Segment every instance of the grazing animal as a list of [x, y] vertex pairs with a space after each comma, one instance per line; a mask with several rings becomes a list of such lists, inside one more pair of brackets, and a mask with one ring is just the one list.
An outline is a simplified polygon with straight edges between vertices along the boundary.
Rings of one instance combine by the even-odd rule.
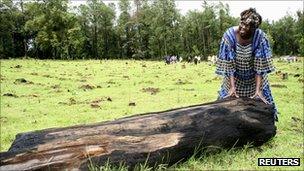
[[290, 62], [288, 63], [293, 62], [297, 62], [298, 60], [299, 59], [295, 56], [283, 56], [282, 58], [281, 56], [279, 60], [281, 61]]
[[187, 61], [189, 64], [192, 60], [192, 57], [190, 56], [187, 57]]
[[180, 55], [179, 60], [180, 63], [181, 61], [182, 63], [183, 59]]
[[215, 64], [217, 60], [217, 56], [213, 55], [214, 56], [208, 56], [208, 61], [209, 61], [213, 64]]
[[196, 65], [201, 62], [201, 57], [199, 56], [195, 56], [193, 60], [195, 65]]
[[164, 57], [164, 60], [166, 64], [168, 64], [177, 63], [178, 61], [178, 60], [177, 56], [173, 55], [173, 56], [168, 55]]
[[288, 78], [288, 73], [283, 73], [282, 76], [282, 80], [287, 80]]

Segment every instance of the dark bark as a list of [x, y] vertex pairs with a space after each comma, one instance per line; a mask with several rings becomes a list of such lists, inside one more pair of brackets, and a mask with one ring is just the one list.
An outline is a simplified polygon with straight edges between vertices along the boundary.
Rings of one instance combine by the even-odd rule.
[[124, 163], [131, 168], [136, 164], [146, 162], [151, 166], [162, 163], [172, 164], [186, 158], [190, 157], [197, 147], [206, 148], [209, 146], [217, 146], [221, 148], [228, 148], [241, 146], [249, 142], [255, 145], [261, 145], [273, 137], [276, 133], [272, 111], [272, 107], [262, 102], [247, 98], [243, 99], [234, 99], [222, 100], [214, 102], [159, 112], [142, 114], [124, 118], [113, 121], [62, 128], [54, 128], [18, 134], [9, 151], [0, 154], [0, 158], [1, 170], [34, 170], [39, 169], [46, 170], [48, 169], [53, 170], [74, 169], [87, 170], [90, 163], [101, 166], [108, 162], [114, 165], [118, 165]]

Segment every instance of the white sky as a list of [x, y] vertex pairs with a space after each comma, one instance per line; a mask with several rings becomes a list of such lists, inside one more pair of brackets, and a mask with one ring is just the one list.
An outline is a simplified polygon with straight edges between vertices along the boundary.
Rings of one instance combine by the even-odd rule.
[[[304, 0], [300, 0], [278, 1], [265, 1], [243, 0], [237, 0], [239, 1], [233, 0], [235, 1], [221, 1], [224, 4], [228, 4], [230, 8], [230, 14], [235, 17], [239, 17], [239, 16], [242, 11], [251, 7], [256, 8], [257, 12], [262, 16], [263, 20], [269, 19], [267, 20], [273, 21], [271, 20], [277, 21], [288, 13], [292, 15], [296, 15], [296, 11], [300, 10], [303, 11]], [[200, 10], [201, 8], [202, 1], [176, 1], [177, 7], [179, 10], [180, 8], [182, 14], [186, 14], [188, 10], [191, 10], [196, 9]], [[209, 0], [208, 4], [212, 3], [216, 4], [220, 2], [220, 1], [212, 0], [213, 1]]]
[[[249, 8], [250, 7], [256, 8], [257, 12], [262, 16], [263, 20], [269, 19], [267, 20], [272, 21], [277, 21], [288, 13], [294, 16], [298, 10], [304, 11], [304, 0], [274, 1], [251, 0], [231, 0], [229, 1], [220, 1], [228, 4], [230, 8], [230, 12], [233, 17], [239, 17], [240, 13], [244, 10]], [[179, 9], [182, 15], [184, 15], [190, 10], [201, 10], [202, 6], [203, 0], [192, 0], [188, 1], [182, 0], [176, 0], [176, 5], [178, 10]], [[73, 5], [77, 5], [85, 3], [85, 1], [83, 0], [71, 0]], [[118, 8], [118, 0], [102, 0], [107, 4], [111, 2], [116, 4], [116, 8]], [[210, 3], [216, 4], [220, 2], [219, 0], [207, 0], [208, 4], [212, 4]]]

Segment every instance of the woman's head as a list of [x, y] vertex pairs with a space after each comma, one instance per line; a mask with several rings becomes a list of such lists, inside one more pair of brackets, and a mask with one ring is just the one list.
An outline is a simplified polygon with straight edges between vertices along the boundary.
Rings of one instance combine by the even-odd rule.
[[260, 25], [262, 21], [262, 17], [258, 14], [254, 8], [250, 8], [244, 11], [240, 14], [241, 16], [239, 27], [239, 32], [241, 37], [247, 39], [251, 37], [254, 32]]

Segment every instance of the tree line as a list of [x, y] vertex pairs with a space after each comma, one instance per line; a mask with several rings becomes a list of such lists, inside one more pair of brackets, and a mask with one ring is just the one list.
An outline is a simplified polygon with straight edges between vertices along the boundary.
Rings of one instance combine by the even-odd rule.
[[[232, 26], [238, 25], [239, 18], [231, 17], [229, 5], [221, 3], [216, 5], [203, 2], [200, 10], [189, 11], [186, 15], [182, 15], [176, 7], [174, 0], [119, 0], [117, 6], [113, 3], [106, 4], [100, 0], [88, 0], [87, 3], [73, 8], [69, 0], [34, 0], [30, 1], [20, 0], [1, 0], [0, 5], [0, 38], [0, 58], [16, 58], [26, 56], [41, 59], [136, 59], [157, 60], [161, 59], [166, 55], [174, 55], [186, 57], [200, 55], [205, 59], [210, 55], [216, 55], [218, 50], [221, 38], [226, 29]], [[273, 23], [265, 19], [260, 27], [266, 32], [272, 46], [274, 55], [299, 55], [304, 56], [304, 18], [303, 11], [297, 11], [295, 17], [288, 14]], [[115, 15], [119, 10], [119, 15]]]

